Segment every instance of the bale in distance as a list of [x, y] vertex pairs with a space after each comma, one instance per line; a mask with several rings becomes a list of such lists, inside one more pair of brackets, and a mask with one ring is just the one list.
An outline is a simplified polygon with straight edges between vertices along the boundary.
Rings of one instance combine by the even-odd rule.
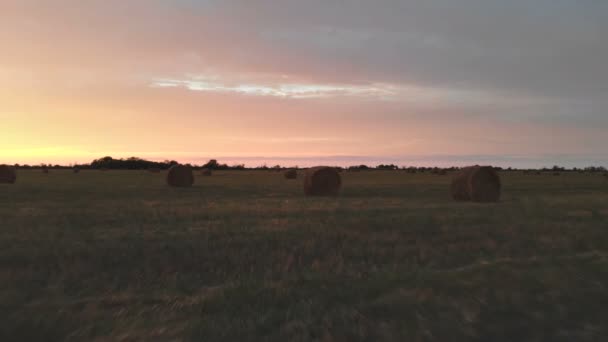
[[7, 165], [0, 165], [0, 183], [7, 184], [13, 184], [16, 182], [17, 176], [15, 167]]
[[76, 167], [73, 168], [73, 173], [79, 173], [80, 171], [80, 169]]
[[287, 179], [297, 179], [297, 174], [298, 176], [297, 170], [293, 169], [290, 169], [284, 173], [284, 177]]
[[489, 202], [496, 202], [500, 199], [501, 191], [501, 183], [499, 175], [493, 167], [489, 166], [474, 166], [464, 168], [452, 178], [451, 193], [453, 198], [458, 201]]
[[182, 165], [173, 165], [169, 170], [167, 176], [167, 185], [174, 187], [191, 187], [194, 183], [194, 178], [192, 170], [190, 167]]
[[340, 175], [335, 168], [323, 166], [309, 168], [305, 171], [304, 182], [304, 192], [306, 196], [338, 196], [342, 184]]
[[213, 173], [211, 169], [207, 168], [203, 168], [201, 171], [201, 175], [204, 176], [212, 176]]

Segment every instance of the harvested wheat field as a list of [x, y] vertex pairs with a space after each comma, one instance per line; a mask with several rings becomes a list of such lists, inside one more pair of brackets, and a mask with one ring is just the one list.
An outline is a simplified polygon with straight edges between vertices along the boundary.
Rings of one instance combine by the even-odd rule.
[[499, 172], [502, 185], [501, 202], [488, 205], [454, 201], [448, 192], [452, 179], [427, 173], [376, 171], [341, 174], [344, 185], [339, 197], [307, 197], [302, 194], [303, 179], [291, 182], [265, 171], [224, 171], [183, 191], [170, 191], [163, 176], [135, 171], [83, 172], [75, 178], [69, 170], [53, 170], [52, 179], [37, 170], [19, 170], [19, 181], [12, 185], [0, 185], [0, 296], [0, 341], [603, 341], [608, 334], [608, 231], [608, 182], [599, 174], [562, 173], [561, 177], [527, 177], [518, 172]]

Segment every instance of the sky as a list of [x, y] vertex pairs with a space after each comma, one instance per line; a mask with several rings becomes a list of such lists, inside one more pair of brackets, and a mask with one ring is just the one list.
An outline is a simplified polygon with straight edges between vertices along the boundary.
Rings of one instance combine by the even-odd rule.
[[97, 0], [1, 0], [0, 5], [0, 163], [82, 163], [108, 155], [117, 158], [135, 156], [149, 159], [199, 163], [213, 157], [230, 163], [312, 165], [320, 163], [338, 165], [392, 162], [402, 165], [460, 165], [481, 163], [515, 167], [608, 165], [608, 1], [602, 0], [411, 0]]

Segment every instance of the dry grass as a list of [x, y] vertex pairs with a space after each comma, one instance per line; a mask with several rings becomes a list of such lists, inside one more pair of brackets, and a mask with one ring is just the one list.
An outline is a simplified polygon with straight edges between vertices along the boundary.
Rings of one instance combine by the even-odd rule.
[[374, 171], [342, 174], [345, 185], [339, 197], [307, 197], [302, 194], [303, 179], [287, 182], [275, 173], [248, 171], [222, 171], [185, 191], [168, 189], [163, 178], [137, 171], [85, 172], [74, 178], [69, 170], [54, 170], [52, 180], [37, 170], [19, 170], [19, 182], [0, 187], [0, 318], [0, 341], [464, 341], [608, 341], [608, 244], [606, 225], [608, 210], [608, 182], [599, 174], [562, 173], [562, 177], [525, 177], [519, 173], [500, 173], [504, 189], [501, 202], [490, 205], [452, 201], [448, 190], [450, 178], [421, 173]]

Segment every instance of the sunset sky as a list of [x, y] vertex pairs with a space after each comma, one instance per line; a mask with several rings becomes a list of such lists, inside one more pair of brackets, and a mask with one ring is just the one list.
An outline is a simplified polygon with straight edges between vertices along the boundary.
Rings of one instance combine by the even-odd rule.
[[338, 164], [395, 162], [404, 165], [458, 165], [477, 162], [508, 166], [569, 166], [608, 165], [608, 1], [602, 0], [411, 0], [240, 0], [1, 0], [0, 5], [0, 163], [84, 163], [106, 155], [199, 163], [213, 157], [231, 163]]

